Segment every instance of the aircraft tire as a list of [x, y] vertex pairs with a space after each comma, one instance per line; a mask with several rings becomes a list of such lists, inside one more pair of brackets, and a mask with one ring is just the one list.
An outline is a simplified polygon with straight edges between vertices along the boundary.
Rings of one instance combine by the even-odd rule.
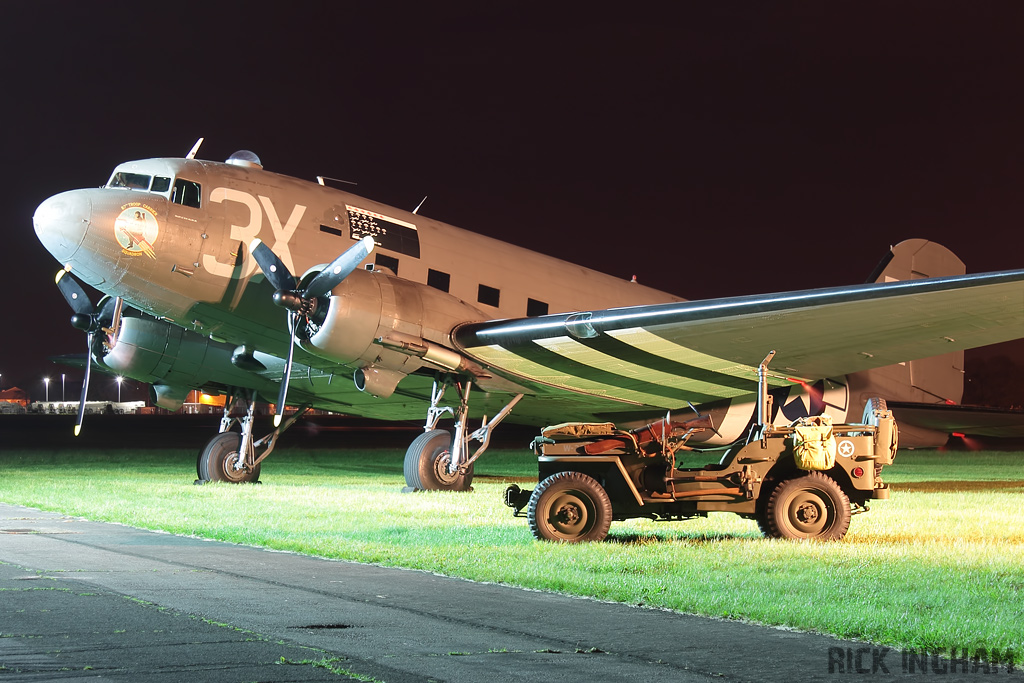
[[214, 482], [237, 483], [254, 483], [259, 480], [260, 470], [260, 464], [250, 471], [246, 470], [235, 471], [232, 465], [239, 456], [239, 447], [241, 443], [241, 436], [238, 432], [229, 431], [218, 434], [207, 443], [200, 455], [197, 462], [197, 470], [200, 480]]
[[765, 523], [768, 537], [801, 540], [839, 541], [844, 537], [849, 527], [851, 515], [849, 498], [834, 480], [821, 472], [812, 472], [806, 475], [781, 482], [772, 492], [765, 508]]
[[439, 490], [462, 491], [470, 490], [473, 477], [473, 466], [471, 465], [465, 474], [450, 474], [447, 470], [450, 459], [451, 434], [445, 430], [436, 429], [421, 434], [412, 442], [407, 450], [404, 462], [404, 473], [407, 486], [416, 490]]
[[612, 506], [607, 492], [594, 478], [578, 472], [564, 471], [550, 476], [540, 483], [531, 496], [527, 509], [527, 517], [531, 531], [538, 540], [573, 543], [577, 542], [602, 541], [607, 535], [612, 518]]

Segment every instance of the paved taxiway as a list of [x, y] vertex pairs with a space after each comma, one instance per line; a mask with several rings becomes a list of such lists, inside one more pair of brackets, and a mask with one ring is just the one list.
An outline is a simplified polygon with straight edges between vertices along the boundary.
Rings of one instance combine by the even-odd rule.
[[[864, 649], [866, 645], [796, 632], [441, 577], [427, 573], [328, 560], [94, 522], [0, 503], [0, 681], [73, 681], [89, 679], [204, 682], [357, 680], [404, 681], [581, 681], [836, 680], [828, 671], [829, 647]], [[891, 651], [882, 661], [892, 673], [883, 679], [902, 679], [899, 652]], [[870, 668], [870, 652], [861, 661]]]

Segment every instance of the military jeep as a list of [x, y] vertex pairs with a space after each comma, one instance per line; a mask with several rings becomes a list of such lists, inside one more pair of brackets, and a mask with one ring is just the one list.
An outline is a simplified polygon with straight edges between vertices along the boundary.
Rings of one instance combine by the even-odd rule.
[[567, 542], [604, 540], [612, 521], [640, 517], [669, 522], [706, 516], [711, 511], [728, 511], [756, 520], [764, 536], [791, 539], [841, 540], [847, 532], [852, 513], [866, 511], [868, 500], [889, 498], [889, 489], [880, 476], [884, 466], [892, 464], [897, 448], [897, 425], [881, 399], [869, 401], [862, 424], [834, 424], [825, 416], [806, 418], [782, 427], [770, 425], [771, 403], [764, 379], [765, 369], [774, 352], [759, 367], [759, 416], [744, 440], [727, 448], [720, 460], [697, 467], [679, 467], [680, 454], [693, 450], [685, 444], [696, 433], [714, 427], [707, 415], [676, 423], [669, 418], [632, 430], [619, 429], [610, 423], [566, 423], [546, 428], [532, 443], [539, 465], [539, 486], [528, 492], [513, 484], [505, 492], [505, 503], [527, 519], [536, 539]]

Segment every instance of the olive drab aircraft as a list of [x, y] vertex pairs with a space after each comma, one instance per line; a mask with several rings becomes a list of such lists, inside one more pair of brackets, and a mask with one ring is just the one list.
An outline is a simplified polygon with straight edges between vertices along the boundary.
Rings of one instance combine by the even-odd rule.
[[[176, 410], [193, 388], [220, 394], [248, 409], [239, 421], [226, 416], [200, 453], [196, 469], [202, 481], [253, 482], [282, 432], [308, 407], [375, 419], [425, 419], [425, 430], [410, 444], [405, 461], [406, 484], [415, 489], [466, 489], [494, 428], [506, 417], [535, 426], [573, 420], [641, 424], [671, 412], [693, 411], [714, 418], [708, 445], [729, 443], [744, 436], [757, 414], [758, 366], [768, 350], [777, 350], [770, 383], [772, 419], [779, 425], [807, 415], [829, 414], [839, 423], [880, 399], [889, 401], [901, 424], [901, 446], [943, 443], [949, 429], [969, 427], [959, 412], [915, 426], [894, 406], [940, 408], [961, 401], [964, 349], [1024, 337], [1024, 270], [969, 275], [953, 253], [927, 240], [910, 240], [894, 246], [867, 284], [692, 302], [325, 185], [269, 172], [251, 151], [237, 152], [223, 163], [196, 159], [199, 142], [185, 158], [156, 158], [122, 163], [101, 188], [65, 191], [40, 203], [32, 219], [39, 239], [62, 266], [56, 283], [73, 309], [72, 324], [85, 332], [90, 356], [81, 399], [87, 396], [90, 366], [151, 384], [155, 404]], [[269, 434], [253, 434], [256, 400], [276, 403], [274, 430]], [[106, 295], [95, 304], [80, 282]], [[454, 420], [453, 432], [437, 427], [443, 418]]]

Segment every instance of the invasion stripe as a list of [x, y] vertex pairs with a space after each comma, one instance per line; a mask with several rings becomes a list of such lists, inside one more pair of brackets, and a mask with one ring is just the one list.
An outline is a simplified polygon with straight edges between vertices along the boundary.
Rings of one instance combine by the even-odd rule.
[[[607, 386], [613, 394], [620, 387], [646, 395], [672, 399], [676, 401], [675, 405], [682, 405], [685, 401], [704, 402], [719, 399], [721, 395], [708, 393], [654, 383], [596, 367], [565, 356], [542, 345], [545, 340], [536, 340], [530, 344], [517, 347], [516, 352], [525, 359], [564, 374]], [[659, 406], [663, 403], [653, 403]]]
[[583, 344], [626, 362], [672, 375], [706, 382], [713, 385], [739, 390], [745, 394], [756, 390], [756, 369], [751, 367], [698, 352], [658, 336], [643, 328], [636, 327], [622, 330], [611, 330], [595, 338], [578, 340]]
[[[588, 379], [575, 374], [565, 373], [508, 350], [498, 345], [489, 345], [466, 348], [466, 352], [484, 363], [541, 383], [577, 392], [632, 404], [674, 409], [680, 407], [686, 400], [667, 400], [663, 395], [654, 395]], [[699, 402], [708, 400], [694, 394], [689, 400]], [[546, 354], [550, 357], [557, 358], [554, 354]], [[544, 352], [539, 347], [535, 347], [537, 351]]]
[[[710, 397], [732, 397], [752, 393], [757, 387], [748, 383], [742, 389], [738, 389], [694, 378], [686, 374], [673, 374], [649, 367], [645, 364], [636, 364], [608, 354], [569, 336], [535, 340], [537, 345], [572, 361], [581, 363], [602, 373], [609, 373], [621, 379], [614, 384], [628, 383], [627, 386], [638, 382], [677, 391], [686, 391], [688, 397], [695, 391]], [[698, 372], [702, 375], [708, 375], [712, 373]], [[624, 344], [619, 345], [623, 347], [632, 348]]]

